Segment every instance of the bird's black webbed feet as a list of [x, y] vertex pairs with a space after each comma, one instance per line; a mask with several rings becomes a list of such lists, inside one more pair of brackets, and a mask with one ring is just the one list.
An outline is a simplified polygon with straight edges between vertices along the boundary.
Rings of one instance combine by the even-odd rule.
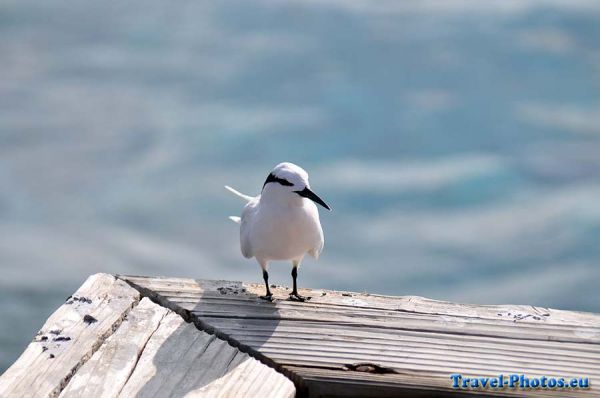
[[312, 298], [309, 296], [302, 296], [296, 292], [292, 292], [289, 296], [289, 300], [292, 301], [304, 302], [309, 300]]
[[274, 301], [273, 297], [274, 296], [270, 293], [263, 296], [259, 296], [260, 299], [267, 301], [272, 302]]

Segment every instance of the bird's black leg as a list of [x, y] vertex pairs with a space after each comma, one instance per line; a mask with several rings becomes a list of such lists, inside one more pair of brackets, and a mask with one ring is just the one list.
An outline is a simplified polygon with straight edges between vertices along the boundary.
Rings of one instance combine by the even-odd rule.
[[268, 278], [268, 274], [267, 270], [263, 269], [263, 278], [265, 282], [266, 289], [266, 293], [264, 296], [260, 296], [260, 298], [269, 301], [273, 301], [272, 294], [269, 287]]
[[298, 294], [297, 287], [297, 273], [298, 265], [294, 264], [291, 274], [293, 279], [293, 289], [292, 293], [290, 293], [289, 299], [293, 301], [305, 301], [310, 300], [311, 297], [305, 297]]

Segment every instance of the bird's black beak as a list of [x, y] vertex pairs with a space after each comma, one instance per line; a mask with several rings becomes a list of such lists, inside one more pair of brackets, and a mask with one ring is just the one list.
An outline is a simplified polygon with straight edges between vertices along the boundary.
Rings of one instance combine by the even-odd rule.
[[331, 208], [316, 194], [307, 187], [300, 191], [294, 191], [301, 196], [309, 199], [322, 206], [331, 212]]

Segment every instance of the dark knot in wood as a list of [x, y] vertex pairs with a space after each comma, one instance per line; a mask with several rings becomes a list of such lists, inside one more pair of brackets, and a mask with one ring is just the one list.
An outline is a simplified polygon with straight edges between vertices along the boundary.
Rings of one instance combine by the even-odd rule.
[[363, 363], [348, 364], [344, 365], [344, 370], [362, 372], [374, 374], [389, 374], [398, 373], [393, 369], [388, 367], [384, 367], [380, 365], [372, 363], [363, 362]]

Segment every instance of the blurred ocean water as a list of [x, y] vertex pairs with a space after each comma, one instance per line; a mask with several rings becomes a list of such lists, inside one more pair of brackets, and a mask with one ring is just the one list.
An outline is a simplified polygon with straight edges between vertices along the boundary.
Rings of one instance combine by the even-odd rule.
[[[102, 272], [261, 281], [258, 265], [241, 257], [236, 226], [226, 216], [239, 213], [242, 204], [223, 190], [224, 183], [257, 195], [269, 170], [280, 161], [294, 161], [310, 171], [312, 186], [335, 210], [321, 215], [327, 245], [319, 263], [307, 259], [300, 272], [300, 285], [481, 303], [522, 303], [585, 311], [600, 311], [600, 3], [592, 0], [551, 1], [517, 0], [483, 2], [460, 0], [407, 2], [362, 0], [182, 2], [38, 2], [22, 0], [0, 2], [0, 353], [0, 372], [13, 362], [48, 315], [92, 273]], [[290, 284], [289, 265], [273, 264], [273, 283]]]

